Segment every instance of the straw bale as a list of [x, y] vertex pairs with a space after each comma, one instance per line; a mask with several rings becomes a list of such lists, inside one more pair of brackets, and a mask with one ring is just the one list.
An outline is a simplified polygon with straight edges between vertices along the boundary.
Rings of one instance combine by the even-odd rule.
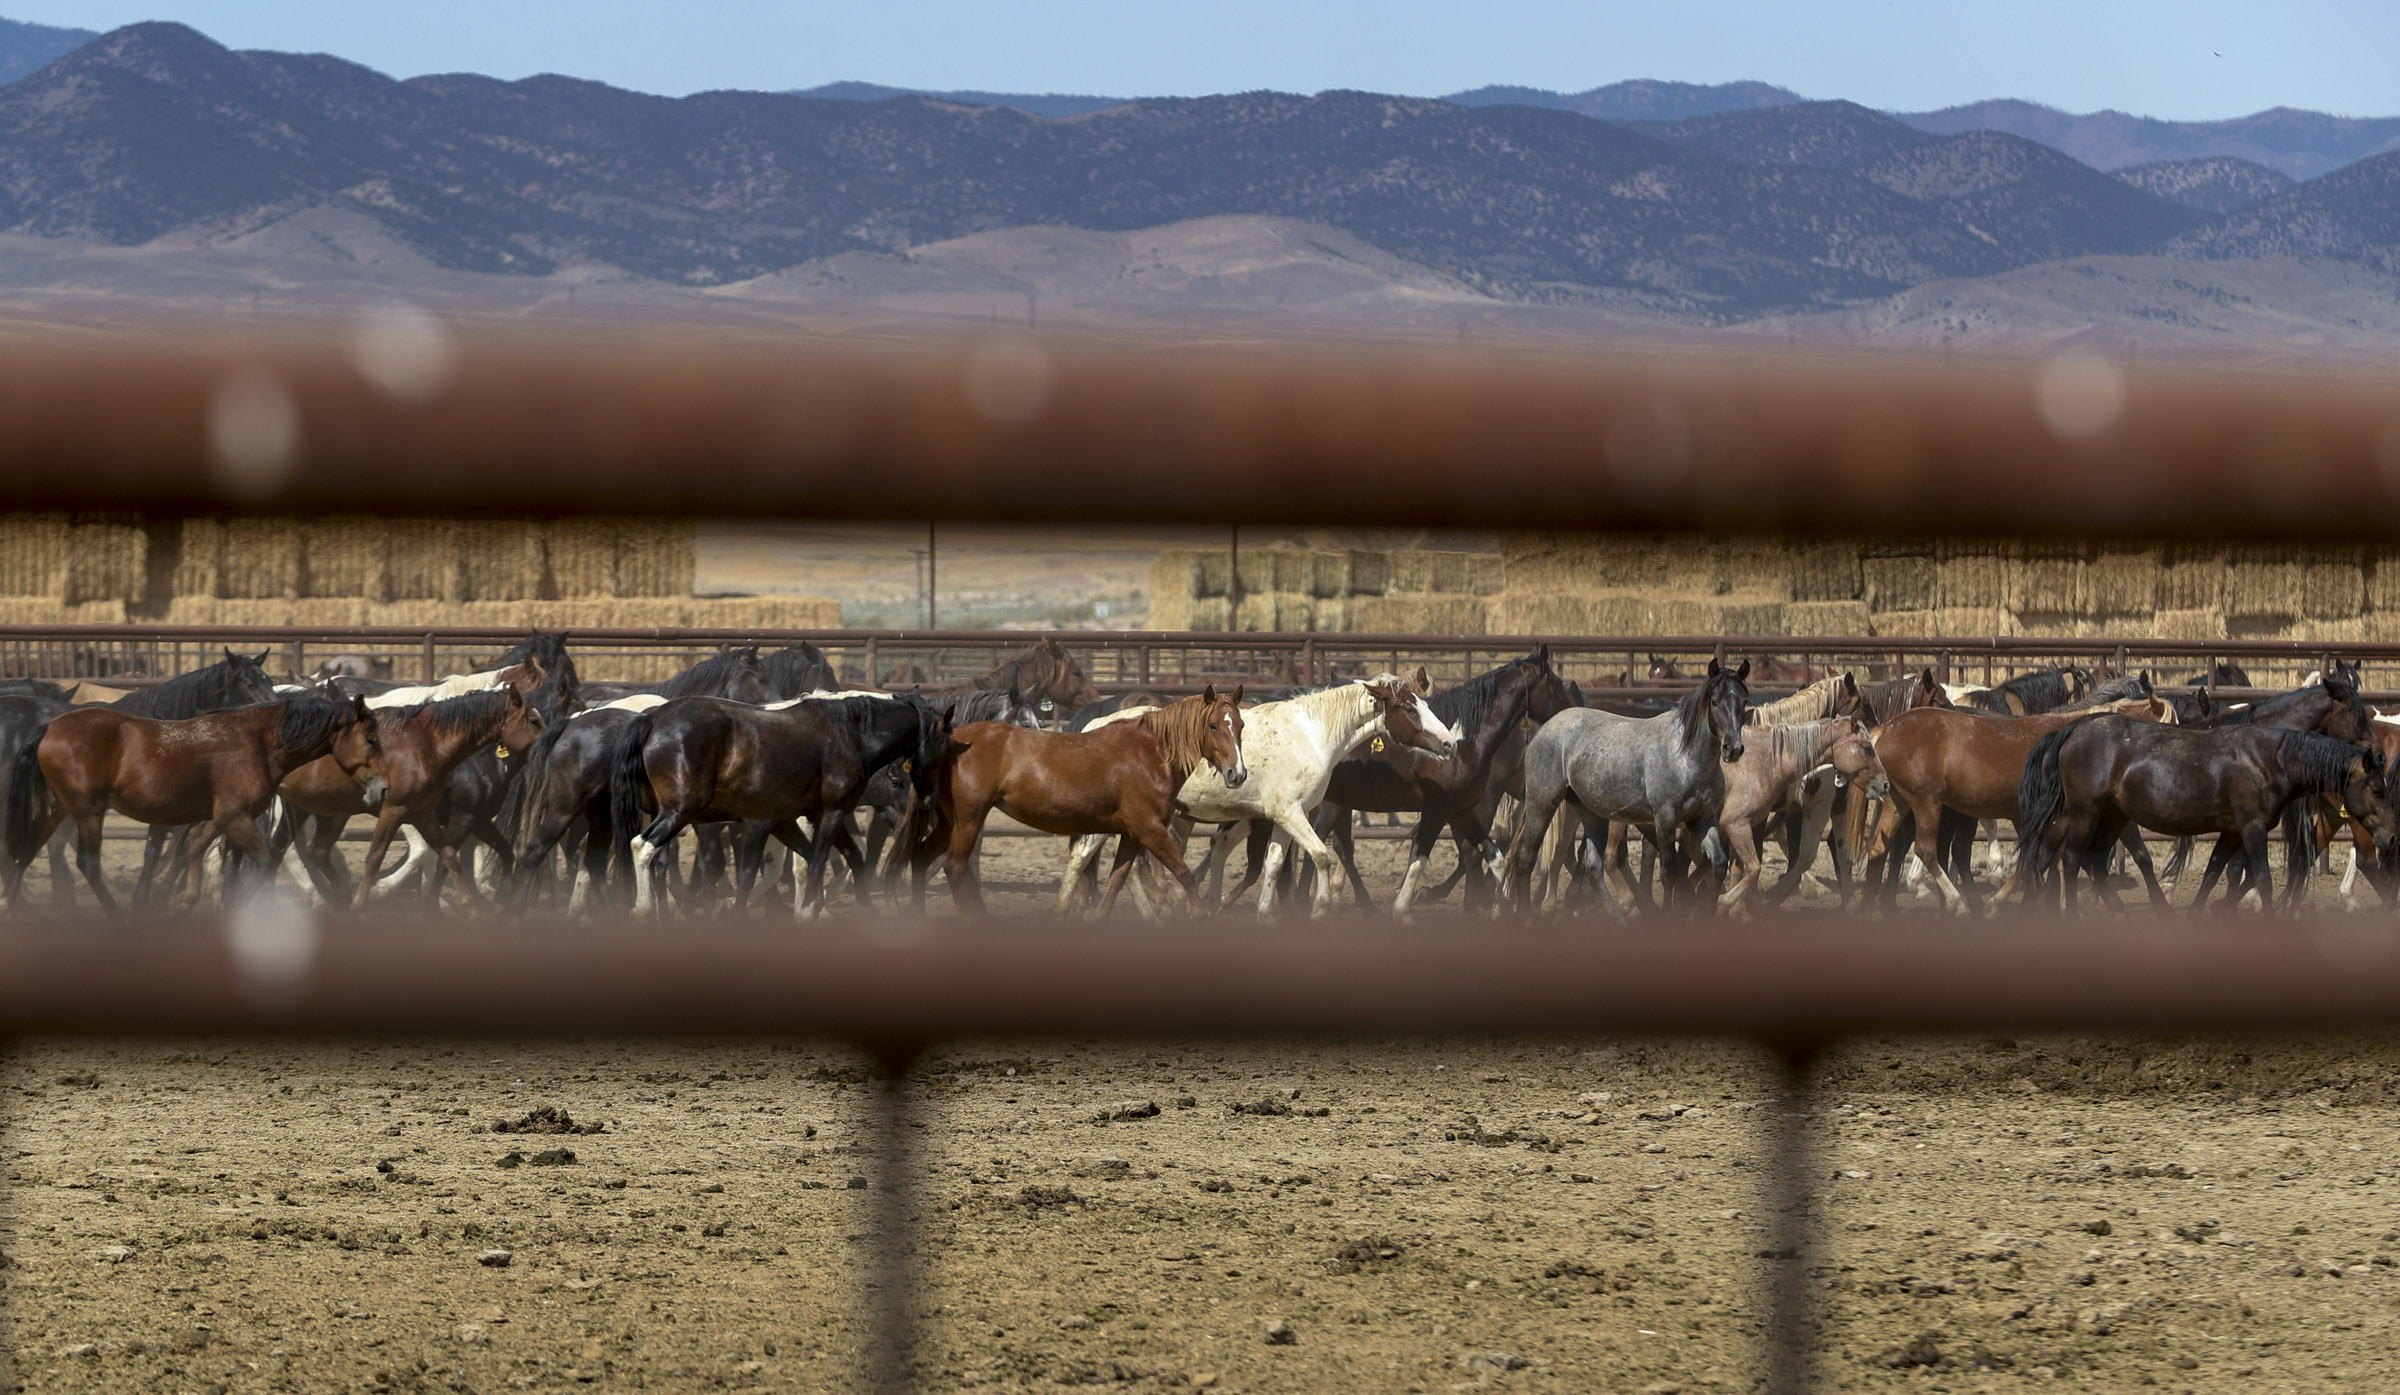
[[[1150, 576], [1150, 591], [1153, 597], [1179, 596], [1187, 599], [1198, 596], [1223, 594], [1224, 554], [1192, 549], [1165, 549], [1153, 559]], [[1212, 558], [1214, 563], [1213, 572], [1209, 564]]]
[[2091, 633], [2087, 616], [2042, 612], [2011, 612], [2019, 634], [2035, 637], [2057, 637], [2064, 638], [2089, 637]]
[[1939, 600], [1943, 609], [2000, 608], [2008, 602], [2012, 560], [1995, 552], [1981, 555], [1944, 556], [1938, 563]]
[[1783, 607], [1784, 633], [1797, 637], [1849, 637], [1866, 636], [1873, 632], [1869, 609], [1864, 601], [1835, 599], [1794, 602]]
[[1348, 595], [1382, 595], [1388, 588], [1390, 554], [1382, 551], [1351, 551], [1349, 555], [1349, 572]]
[[1182, 630], [1190, 628], [1192, 609], [1196, 600], [1189, 592], [1163, 589], [1156, 584], [1158, 573], [1154, 568], [1153, 586], [1149, 594], [1149, 609], [1142, 627], [1153, 630]]
[[457, 560], [457, 524], [444, 520], [397, 519], [386, 522], [387, 560], [385, 599], [391, 601], [445, 601], [461, 599]]
[[2176, 640], [2213, 640], [2227, 637], [2226, 617], [2221, 610], [2192, 608], [2188, 609], [2163, 609], [2155, 611], [2146, 630], [2147, 637]]
[[1324, 599], [1344, 597], [1350, 593], [1351, 561], [1352, 553], [1348, 551], [1319, 549], [1307, 553], [1308, 567], [1307, 582], [1304, 588], [1313, 598]]
[[647, 523], [630, 521], [620, 524], [617, 566], [617, 591], [622, 597], [690, 598], [696, 569], [696, 534], [692, 523], [677, 521]]
[[2316, 550], [2302, 565], [2301, 591], [2302, 614], [2313, 620], [2345, 620], [2355, 618], [2364, 611], [2366, 598], [2362, 551], [2354, 547], [2333, 547]]
[[2371, 612], [2400, 611], [2400, 548], [2371, 548], [2366, 550], [2364, 573], [2364, 607]]
[[356, 626], [368, 623], [367, 616], [373, 603], [362, 597], [318, 597], [300, 599], [286, 604], [284, 623], [299, 626], [331, 628]]
[[1228, 598], [1221, 596], [1193, 598], [1189, 603], [1182, 626], [1156, 624], [1157, 611], [1154, 607], [1152, 629], [1180, 629], [1203, 632], [1219, 632], [1225, 630], [1228, 611]]
[[2104, 548], [2093, 555], [2087, 567], [2088, 611], [2095, 616], [2148, 617], [2159, 605], [2161, 549], [2113, 550]]
[[147, 588], [147, 536], [139, 526], [105, 522], [72, 523], [67, 531], [68, 568], [64, 580], [64, 599], [70, 605], [99, 601], [140, 602]]
[[61, 623], [76, 625], [105, 624], [122, 624], [127, 621], [126, 602], [116, 599], [84, 601], [59, 608]]
[[1946, 606], [1938, 611], [1933, 633], [1940, 637], [1973, 638], [2002, 637], [2020, 633], [2016, 617], [2002, 606]]
[[2007, 606], [2021, 615], [2082, 615], [2089, 607], [2088, 549], [2079, 544], [2044, 543], [2026, 543], [2012, 567]]
[[2297, 637], [2310, 642], [2363, 642], [2369, 638], [2364, 616], [2353, 616], [2346, 618], [2305, 618], [2295, 627], [2300, 632]]
[[170, 594], [177, 597], [203, 597], [217, 595], [223, 533], [222, 520], [210, 518], [185, 519], [180, 526], [174, 572], [170, 582]]
[[[2229, 614], [2227, 618], [2227, 638], [2241, 640], [2256, 640], [2301, 641], [2306, 639], [2306, 634], [2296, 617], [2268, 615], [2241, 615]], [[2252, 671], [2256, 676], [2256, 666], [2244, 665]]]
[[1940, 611], [1929, 608], [1908, 610], [1880, 611], [1870, 615], [1871, 634], [1878, 637], [1929, 637], [1938, 632]]
[[[230, 627], [282, 626], [290, 623], [294, 603], [291, 599], [243, 597], [239, 598], [215, 598], [209, 607], [209, 619], [203, 620], [195, 619], [189, 622]], [[170, 614], [176, 613], [171, 603]]]
[[1793, 600], [1801, 602], [1844, 602], [1860, 598], [1863, 588], [1861, 557], [1857, 543], [1798, 544], [1790, 550], [1789, 572]]
[[2302, 550], [2291, 546], [2246, 546], [2231, 550], [2228, 557], [2226, 610], [2231, 620], [2288, 621], [2302, 614], [2301, 562], [2305, 559]]
[[474, 521], [456, 525], [461, 600], [533, 600], [542, 594], [545, 560], [539, 534], [531, 525], [516, 521]]
[[2400, 642], [2400, 610], [2371, 612], [2362, 617], [2362, 626], [2366, 639], [2371, 642], [2391, 644]]
[[1469, 591], [1468, 554], [1451, 551], [1415, 550], [1390, 553], [1385, 594], [1461, 594]]
[[1314, 631], [1324, 633], [1342, 632], [1352, 628], [1349, 622], [1351, 601], [1348, 596], [1335, 597], [1312, 597], [1312, 612], [1311, 627]]
[[1937, 555], [1937, 546], [1934, 540], [1926, 538], [1867, 538], [1858, 543], [1861, 559], [1914, 557], [1933, 558]]
[[739, 628], [762, 631], [841, 629], [840, 602], [830, 598], [783, 595], [763, 595], [695, 600], [690, 603], [691, 624], [702, 627]]
[[2157, 590], [2157, 606], [2163, 610], [2223, 610], [2226, 606], [2228, 553], [2223, 547], [2177, 543], [2164, 546]]
[[301, 597], [341, 597], [380, 601], [385, 598], [389, 557], [389, 529], [385, 520], [364, 516], [341, 516], [304, 520], [300, 526], [302, 557], [299, 591]]
[[1784, 634], [1784, 602], [1760, 591], [1707, 598], [1659, 598], [1655, 610], [1655, 632], [1662, 635], [1737, 636], [1778, 636]]
[[[1548, 533], [1509, 534], [1502, 539], [1502, 557], [1509, 589], [1531, 591], [1566, 591], [1610, 584], [1594, 575], [1594, 552], [1585, 535]], [[1375, 589], [1356, 585], [1355, 591]]]
[[1793, 594], [1793, 564], [1791, 550], [1779, 540], [1750, 537], [1739, 537], [1723, 541], [1717, 548], [1719, 590], [1728, 594], [1736, 592], [1775, 601], [1789, 601]]
[[294, 599], [299, 593], [301, 551], [299, 527], [295, 520], [276, 518], [232, 518], [222, 520], [217, 595], [238, 599]]
[[550, 594], [562, 599], [604, 598], [616, 595], [617, 524], [604, 520], [566, 520], [549, 523], [540, 535]]
[[1353, 599], [1346, 618], [1353, 633], [1487, 634], [1487, 604], [1484, 598], [1472, 595], [1428, 593]]
[[1507, 568], [1504, 560], [1499, 554], [1489, 553], [1465, 553], [1467, 564], [1466, 589], [1474, 594], [1485, 596], [1496, 595], [1506, 588]]
[[63, 514], [13, 514], [0, 517], [0, 595], [15, 597], [43, 597], [55, 601], [66, 593], [71, 560], [69, 523]]
[[6, 596], [0, 598], [0, 624], [56, 624], [62, 621], [63, 604], [52, 597]]
[[1492, 600], [1487, 611], [1491, 633], [1520, 635], [1603, 636], [1640, 636], [1658, 634], [1653, 600], [1639, 592], [1588, 593], [1528, 592], [1513, 589]]
[[1862, 557], [1863, 597], [1870, 610], [1877, 612], [1930, 611], [1938, 602], [1938, 566], [1931, 556]]

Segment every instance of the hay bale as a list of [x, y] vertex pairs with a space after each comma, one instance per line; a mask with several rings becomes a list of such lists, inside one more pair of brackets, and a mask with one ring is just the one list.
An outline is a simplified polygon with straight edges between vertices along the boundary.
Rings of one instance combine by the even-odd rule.
[[1350, 597], [1312, 598], [1312, 612], [1311, 627], [1315, 632], [1326, 633], [1342, 632], [1350, 629]]
[[373, 603], [362, 597], [318, 597], [300, 599], [286, 604], [284, 623], [306, 627], [339, 628], [364, 625]]
[[575, 600], [612, 597], [617, 593], [617, 524], [602, 520], [569, 520], [550, 523], [541, 533], [541, 542], [549, 594], [561, 599]]
[[2096, 616], [2147, 617], [2158, 608], [2162, 556], [2159, 548], [2131, 550], [2102, 548], [2090, 560], [2086, 569], [2087, 611]]
[[1669, 636], [1781, 636], [1784, 632], [1784, 602], [1759, 592], [1707, 598], [1663, 597], [1656, 602], [1654, 613], [1655, 634]]
[[385, 598], [390, 534], [384, 520], [362, 515], [304, 520], [300, 526], [301, 562], [299, 593], [302, 598], [352, 598], [378, 602]]
[[70, 606], [104, 601], [138, 604], [147, 589], [147, 536], [141, 527], [111, 522], [72, 522], [67, 531], [68, 565], [63, 586], [64, 601]]
[[1352, 633], [1487, 634], [1487, 603], [1483, 597], [1464, 594], [1414, 594], [1353, 598], [1346, 617]]
[[[1492, 599], [1486, 611], [1491, 633], [1517, 635], [1594, 636], [1644, 636], [1658, 634], [1652, 599], [1638, 592], [1594, 593], [1528, 592], [1512, 590]], [[1362, 623], [1354, 628], [1370, 628]]]
[[1937, 633], [1939, 626], [1939, 611], [1931, 608], [1924, 609], [1877, 612], [1870, 615], [1871, 635], [1878, 637], [1931, 637]]
[[231, 599], [295, 599], [299, 593], [301, 550], [299, 527], [295, 520], [274, 518], [231, 518], [222, 521], [216, 595]]
[[702, 627], [741, 628], [762, 632], [842, 629], [840, 601], [830, 598], [789, 595], [770, 595], [693, 600], [690, 606], [691, 624]]
[[[1165, 549], [1153, 559], [1148, 589], [1154, 604], [1162, 597], [1180, 597], [1186, 600], [1201, 595], [1222, 593], [1208, 591], [1204, 558], [1209, 554], [1195, 549]], [[1219, 581], [1222, 577], [1222, 554], [1218, 554]], [[562, 589], [561, 598], [567, 598]]]
[[0, 517], [0, 595], [12, 597], [38, 597], [57, 601], [66, 594], [72, 557], [69, 543], [70, 527], [64, 514], [14, 514]]
[[1851, 601], [1860, 597], [1863, 590], [1861, 555], [1857, 543], [1801, 544], [1789, 549], [1788, 569], [1792, 599], [1799, 602]]
[[2400, 610], [2371, 612], [2361, 618], [2363, 633], [2369, 642], [2392, 644], [2400, 642]]
[[1388, 588], [1390, 554], [1382, 551], [1351, 551], [1349, 555], [1349, 595], [1377, 595], [1385, 593]]
[[2156, 605], [2161, 610], [2222, 610], [2226, 607], [2228, 551], [2222, 547], [2176, 543], [2162, 548]]
[[128, 620], [126, 602], [116, 599], [106, 599], [70, 604], [60, 608], [60, 622], [73, 625], [122, 624]]
[[191, 596], [179, 595], [170, 599], [162, 623], [173, 625], [211, 625], [219, 623], [217, 608], [222, 602], [212, 596]]
[[36, 624], [47, 625], [60, 623], [65, 608], [61, 602], [51, 597], [0, 596], [0, 624]]
[[1977, 606], [1945, 606], [1936, 611], [1934, 634], [1939, 637], [1980, 639], [2015, 635], [2020, 632], [2015, 616], [2003, 607], [1995, 605]]
[[2369, 638], [2364, 615], [2345, 618], [2306, 618], [2298, 623], [2299, 638], [2315, 643], [2339, 643], [2364, 642]]
[[2211, 640], [2227, 638], [2226, 617], [2220, 609], [2187, 608], [2183, 609], [2161, 609], [2154, 612], [2145, 632], [2148, 637], [2173, 640]]
[[2019, 634], [2034, 637], [2076, 638], [2088, 635], [2087, 617], [2076, 615], [2036, 612], [2011, 612]]
[[229, 627], [279, 627], [290, 623], [294, 600], [281, 598], [239, 597], [228, 598], [220, 597], [213, 601], [210, 620], [193, 622]]
[[617, 566], [617, 594], [622, 597], [690, 598], [696, 569], [696, 532], [689, 522], [668, 521], [655, 523], [627, 522], [620, 524]]
[[1938, 561], [1939, 604], [1942, 609], [1998, 609], [2008, 604], [2013, 559], [2007, 551], [1997, 548], [1974, 551], [1946, 552]]
[[1938, 603], [1939, 566], [1931, 556], [1868, 557], [1862, 557], [1863, 598], [1872, 612], [1931, 611]]
[[1466, 589], [1473, 594], [1485, 596], [1496, 595], [1506, 588], [1507, 571], [1504, 559], [1496, 553], [1465, 553], [1467, 562]]
[[2400, 549], [2386, 548], [2371, 548], [2366, 550], [2363, 568], [2364, 606], [2368, 612], [2400, 611]]
[[170, 594], [175, 597], [212, 597], [218, 594], [223, 537], [223, 522], [216, 518], [186, 519], [181, 525], [174, 571], [170, 581]]
[[1784, 633], [1796, 637], [1863, 637], [1873, 634], [1870, 610], [1864, 601], [1835, 599], [1812, 601], [1797, 601], [1785, 606], [1782, 613]]
[[[2304, 641], [2306, 636], [2298, 618], [2285, 616], [2250, 616], [2227, 614], [2227, 638], [2241, 640]], [[2259, 672], [2256, 666], [2245, 664], [2255, 678]]]
[[2011, 568], [2007, 605], [2021, 615], [2082, 615], [2089, 607], [2088, 549], [2079, 544], [2041, 543], [2024, 544]]
[[546, 556], [538, 532], [527, 523], [508, 521], [472, 521], [458, 524], [460, 599], [469, 601], [538, 599], [543, 592]]
[[1777, 602], [1788, 601], [1793, 597], [1794, 571], [1791, 550], [1778, 539], [1738, 537], [1726, 540], [1717, 546], [1718, 588], [1724, 594], [1741, 594]]
[[2302, 614], [2301, 563], [2306, 559], [2303, 550], [2292, 546], [2245, 546], [2229, 551], [2225, 608], [2230, 620], [2247, 623], [2252, 630], [2269, 621], [2279, 630]]
[[1314, 598], [1325, 599], [1344, 597], [1350, 593], [1350, 561], [1352, 554], [1348, 551], [1319, 549], [1307, 553], [1308, 569], [1305, 591]]
[[[1182, 629], [1203, 632], [1220, 632], [1227, 628], [1228, 598], [1219, 595], [1192, 599], [1189, 603]], [[1153, 624], [1153, 628], [1175, 628]]]
[[2329, 547], [2315, 550], [2301, 566], [2301, 614], [2313, 620], [2350, 620], [2363, 613], [2366, 603], [2366, 580], [2362, 550], [2354, 547]]
[[395, 519], [387, 521], [387, 562], [384, 600], [392, 603], [461, 600], [457, 560], [457, 524], [444, 520]]
[[1158, 573], [1154, 567], [1153, 586], [1148, 595], [1149, 609], [1142, 627], [1153, 630], [1182, 630], [1190, 628], [1190, 619], [1195, 599], [1189, 592], [1163, 589], [1156, 585]]
[[[1593, 554], [1587, 538], [1580, 534], [1524, 533], [1504, 536], [1501, 551], [1508, 589], [1532, 592], [1574, 590], [1609, 584], [1592, 575]], [[1377, 588], [1358, 587], [1359, 592]]]
[[1862, 559], [1879, 558], [1883, 559], [1917, 557], [1932, 559], [1938, 555], [1937, 545], [1932, 539], [1910, 538], [1869, 538], [1861, 540], [1858, 546]]
[[1416, 594], [1464, 594], [1470, 591], [1468, 554], [1450, 551], [1416, 550], [1389, 554], [1385, 591], [1387, 595]]

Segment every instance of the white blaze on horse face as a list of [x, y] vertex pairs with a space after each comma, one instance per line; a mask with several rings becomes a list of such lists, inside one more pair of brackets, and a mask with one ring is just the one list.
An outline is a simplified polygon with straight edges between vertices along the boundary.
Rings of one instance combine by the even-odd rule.
[[1444, 723], [1433, 710], [1425, 697], [1417, 694], [1413, 698], [1415, 710], [1419, 723], [1429, 733], [1448, 744], [1451, 749], [1441, 752], [1445, 757], [1453, 754], [1458, 743], [1464, 739], [1461, 728]]

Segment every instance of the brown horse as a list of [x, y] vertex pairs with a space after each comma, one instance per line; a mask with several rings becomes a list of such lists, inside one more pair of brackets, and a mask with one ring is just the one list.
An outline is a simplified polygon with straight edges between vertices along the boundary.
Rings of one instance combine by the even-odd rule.
[[985, 822], [995, 808], [1045, 832], [1067, 836], [1116, 835], [1118, 842], [1102, 913], [1111, 908], [1139, 852], [1147, 851], [1176, 878], [1195, 914], [1204, 910], [1200, 892], [1170, 831], [1177, 793], [1203, 761], [1221, 773], [1227, 786], [1238, 787], [1249, 777], [1242, 753], [1241, 688], [1222, 698], [1211, 684], [1200, 696], [1084, 732], [1053, 733], [986, 721], [957, 728], [936, 777], [935, 820], [926, 844], [946, 840], [946, 876], [962, 913], [983, 914], [984, 906], [973, 858]]
[[[374, 723], [338, 738], [331, 756], [353, 779], [363, 779], [362, 795], [376, 803], [376, 820], [352, 906], [363, 910], [373, 894], [375, 878], [390, 842], [402, 823], [411, 825], [441, 859], [470, 903], [481, 908], [487, 903], [444, 832], [439, 809], [453, 770], [471, 755], [495, 744], [507, 751], [528, 750], [547, 722], [515, 686], [413, 706], [373, 710]], [[526, 660], [533, 668], [531, 687], [539, 687], [543, 677], [537, 660]]]
[[219, 833], [263, 867], [271, 864], [270, 849], [256, 826], [286, 774], [324, 755], [362, 720], [360, 706], [316, 696], [296, 696], [284, 702], [232, 709], [178, 721], [135, 717], [102, 705], [61, 713], [15, 759], [7, 809], [8, 897], [13, 906], [21, 895], [23, 868], [62, 820], [72, 820], [78, 832], [78, 864], [101, 907], [113, 916], [120, 908], [105, 885], [100, 858], [103, 819], [111, 811], [158, 826], [202, 825], [190, 859], [190, 883], [177, 904], [187, 909], [199, 899], [205, 863], [198, 853]]
[[[1016, 692], [1047, 716], [1060, 708], [1071, 713], [1103, 696], [1066, 648], [1053, 637], [1046, 636], [1025, 652], [971, 681], [973, 688]], [[938, 694], [924, 695], [938, 702]]]
[[1972, 878], [1964, 892], [1946, 872], [1942, 834], [1945, 810], [1964, 818], [1952, 820], [1951, 842], [1971, 844], [1975, 819], [2017, 819], [2019, 786], [2028, 756], [2042, 737], [2061, 727], [2106, 712], [2157, 722], [2168, 716], [2164, 702], [2154, 697], [2126, 700], [2103, 707], [2012, 718], [1969, 710], [1929, 707], [1901, 712], [1881, 728], [1875, 746], [1892, 790], [1877, 833], [1868, 874], [1870, 889], [1885, 882], [1886, 859], [1901, 856], [1895, 841], [1903, 820], [1914, 817], [1916, 852], [1942, 896], [1944, 909], [1965, 913], [1975, 908]]
[[1742, 761], [1724, 764], [1725, 794], [1717, 825], [1737, 875], [1719, 898], [1719, 909], [1739, 915], [1764, 869], [1756, 843], [1769, 818], [1799, 810], [1796, 801], [1809, 774], [1829, 763], [1844, 786], [1880, 783], [1885, 777], [1864, 727], [1854, 715], [1844, 715], [1812, 721], [1747, 727]]

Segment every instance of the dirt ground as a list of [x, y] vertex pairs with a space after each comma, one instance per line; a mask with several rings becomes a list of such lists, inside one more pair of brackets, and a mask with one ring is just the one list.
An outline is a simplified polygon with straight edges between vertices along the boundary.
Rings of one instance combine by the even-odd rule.
[[[1805, 1264], [1824, 1319], [1815, 1339], [1825, 1389], [1999, 1391], [2052, 1381], [2083, 1390], [2368, 1390], [2400, 1388], [2399, 1041], [2084, 1037], [1851, 1041], [1799, 1096], [1746, 1044], [1610, 1039], [1248, 1043], [1059, 1041], [951, 1044], [910, 1075], [906, 1163], [877, 1146], [874, 1077], [844, 1048], [814, 1043], [521, 1042], [20, 1041], [5, 1064], [8, 1205], [0, 1292], [16, 1389], [88, 1391], [659, 1389], [858, 1390], [877, 1191], [901, 1177], [914, 1190], [922, 1388], [1046, 1389], [1075, 1383], [1239, 1391], [1739, 1391], [1757, 1388], [1767, 1279], [1779, 1265]], [[1804, 1113], [1820, 1227], [1804, 1259], [1773, 1258], [1767, 1135], [1784, 1112]], [[1031, 908], [1056, 848], [1011, 839], [987, 873], [999, 908]], [[547, 1108], [596, 1133], [494, 1132]], [[1384, 895], [1397, 878], [1398, 844], [1361, 844]]]

